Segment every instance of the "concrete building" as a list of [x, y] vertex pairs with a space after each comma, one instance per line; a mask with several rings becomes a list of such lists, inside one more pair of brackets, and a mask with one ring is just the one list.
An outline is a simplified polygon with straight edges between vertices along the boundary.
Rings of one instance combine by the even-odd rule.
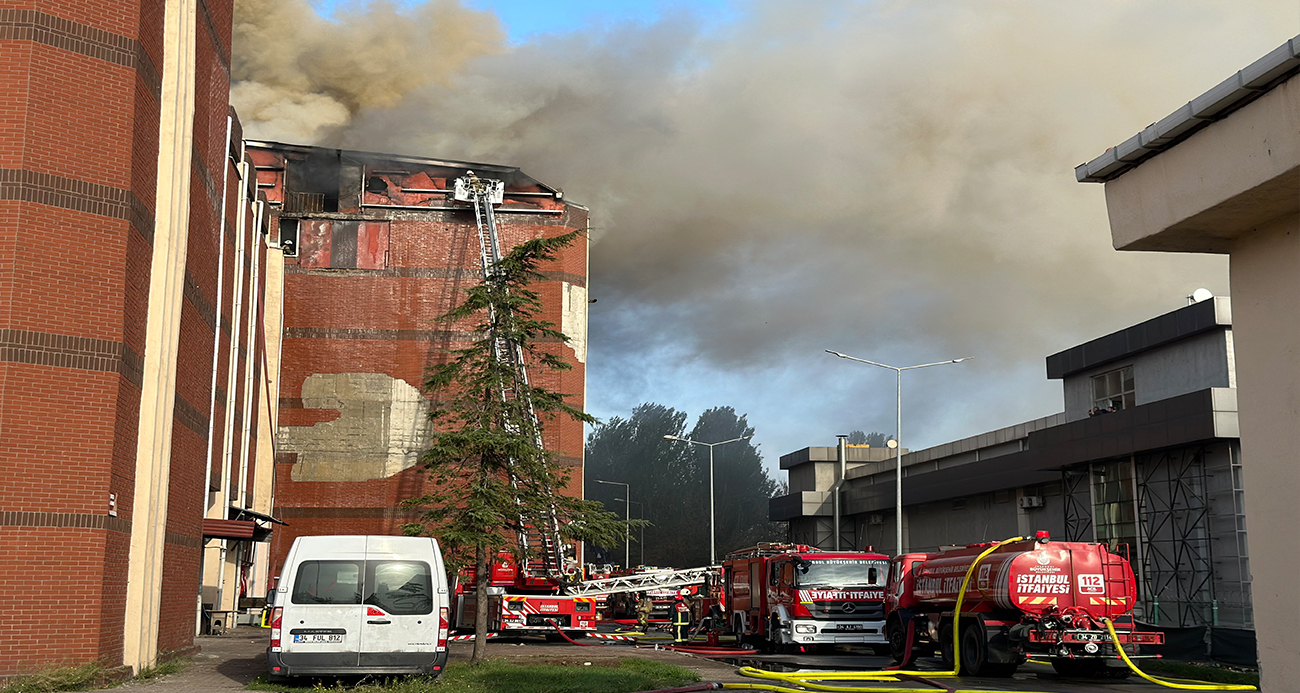
[[[1024, 535], [1045, 528], [1057, 539], [1104, 542], [1131, 560], [1140, 582], [1139, 619], [1167, 627], [1215, 625], [1225, 629], [1250, 630], [1254, 625], [1246, 544], [1242, 460], [1238, 440], [1231, 304], [1227, 298], [1211, 298], [1047, 357], [1047, 375], [1063, 382], [1064, 412], [904, 455], [904, 544], [910, 552]], [[849, 448], [846, 479], [842, 492], [841, 544], [894, 552], [895, 462], [889, 449]], [[837, 478], [836, 449], [813, 447], [781, 457], [781, 468], [789, 470], [790, 493], [771, 502], [771, 520], [789, 522], [791, 540], [833, 548], [834, 495], [829, 492]]]
[[1300, 690], [1300, 629], [1300, 602], [1294, 594], [1300, 569], [1300, 472], [1295, 453], [1300, 444], [1297, 404], [1300, 400], [1300, 322], [1294, 318], [1300, 289], [1300, 77], [1300, 37], [1296, 37], [1119, 145], [1075, 170], [1080, 182], [1104, 182], [1113, 241], [1119, 250], [1226, 253], [1230, 258], [1231, 286], [1236, 305], [1235, 350], [1239, 367], [1241, 446], [1251, 465], [1245, 488], [1249, 490], [1253, 586], [1263, 691]]
[[5, 500], [0, 527], [0, 679], [49, 665], [94, 661], [128, 673], [192, 648], [198, 617], [202, 548], [212, 535], [254, 535], [259, 524], [228, 509], [256, 507], [258, 498], [242, 481], [266, 474], [270, 466], [258, 467], [251, 443], [264, 381], [261, 318], [263, 268], [269, 260], [256, 188], [240, 171], [239, 125], [229, 105], [231, 0], [147, 0], [143, 2], [38, 0], [0, 9], [0, 217], [0, 484]]
[[[451, 198], [455, 180], [472, 169], [478, 176], [505, 181], [504, 203], [495, 209], [504, 250], [530, 238], [552, 237], [587, 228], [587, 210], [512, 167], [250, 141], [248, 148], [257, 165], [258, 185], [278, 210], [270, 234], [296, 249], [284, 267], [283, 343], [278, 390], [274, 516], [289, 524], [275, 532], [271, 570], [280, 565], [295, 536], [337, 533], [396, 534], [418, 514], [400, 507], [403, 500], [425, 494], [428, 472], [416, 463], [426, 444], [429, 404], [422, 387], [427, 369], [475, 337], [467, 325], [440, 325], [436, 319], [451, 309], [482, 276], [477, 226], [472, 208]], [[530, 373], [535, 383], [569, 395], [569, 402], [581, 408], [585, 396], [587, 241], [585, 234], [544, 269], [546, 279], [534, 285], [546, 306], [541, 317], [558, 326], [573, 341], [540, 345], [567, 359], [575, 368], [564, 373]], [[572, 473], [568, 494], [582, 493], [583, 425], [564, 418], [546, 425], [544, 443]]]

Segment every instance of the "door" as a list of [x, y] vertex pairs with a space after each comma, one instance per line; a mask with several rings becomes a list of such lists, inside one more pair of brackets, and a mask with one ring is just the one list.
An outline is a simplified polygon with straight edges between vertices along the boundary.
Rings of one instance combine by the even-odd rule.
[[362, 582], [365, 562], [360, 559], [333, 559], [327, 560], [305, 560], [298, 563], [282, 618], [282, 652], [294, 654], [292, 660], [298, 666], [342, 667], [358, 665], [357, 653], [361, 645], [362, 599]]
[[442, 585], [443, 579], [435, 579], [435, 570], [440, 570], [431, 540], [405, 537], [367, 537], [367, 559], [364, 563], [363, 615], [361, 626], [361, 666], [403, 666], [420, 653], [436, 652], [439, 627], [439, 606], [445, 606], [445, 594], [441, 595], [434, 588]]

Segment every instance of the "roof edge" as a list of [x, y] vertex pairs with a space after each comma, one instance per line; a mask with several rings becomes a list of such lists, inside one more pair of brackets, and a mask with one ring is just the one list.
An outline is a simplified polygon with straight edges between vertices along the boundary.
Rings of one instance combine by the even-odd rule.
[[1164, 118], [1150, 125], [1136, 135], [1107, 150], [1101, 155], [1075, 168], [1077, 182], [1103, 183], [1116, 179], [1147, 160], [1185, 140], [1208, 125], [1222, 119], [1261, 96], [1300, 72], [1300, 34], [1257, 60]]

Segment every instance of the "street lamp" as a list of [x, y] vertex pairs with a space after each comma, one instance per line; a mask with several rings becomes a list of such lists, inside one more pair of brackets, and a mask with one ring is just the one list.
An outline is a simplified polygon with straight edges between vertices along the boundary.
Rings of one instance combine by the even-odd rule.
[[[625, 523], [625, 555], [624, 568], [626, 569], [630, 568], [629, 562], [630, 548], [630, 531]], [[630, 487], [627, 483], [606, 481], [605, 480], [593, 479], [596, 483], [611, 485], [620, 485], [625, 487], [625, 495], [630, 499]], [[630, 518], [630, 513], [629, 502], [625, 499], [616, 499], [615, 500], [625, 500], [625, 522]]]
[[[824, 350], [828, 353], [841, 358], [860, 362], [895, 371], [897, 376], [897, 397], [895, 446], [896, 466], [896, 547], [898, 556], [904, 554], [902, 524], [903, 520], [902, 499], [902, 479], [901, 414], [901, 375], [903, 371], [912, 370], [942, 365], [954, 364], [973, 359], [973, 357], [967, 357], [931, 363], [902, 367], [896, 367], [846, 355], [842, 353], [830, 350]], [[838, 526], [835, 531], [839, 531]]]
[[753, 435], [748, 435], [715, 443], [707, 443], [665, 434], [664, 439], [677, 441], [709, 447], [709, 468], [710, 526], [710, 565], [716, 564], [716, 531], [714, 505], [714, 472], [713, 447], [749, 439]]
[[[639, 528], [639, 534], [640, 554], [639, 565], [645, 565], [644, 554], [644, 523]], [[645, 512], [643, 503], [634, 501], [628, 501], [625, 499], [616, 498], [613, 500], [618, 501], [622, 500], [626, 503], [634, 504], [639, 506], [639, 520], [645, 520]]]

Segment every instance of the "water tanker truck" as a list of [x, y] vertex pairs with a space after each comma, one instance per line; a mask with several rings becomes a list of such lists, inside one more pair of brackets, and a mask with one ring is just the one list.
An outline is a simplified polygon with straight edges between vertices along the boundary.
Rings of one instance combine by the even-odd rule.
[[[1003, 544], [979, 562], [970, 577], [958, 619], [961, 673], [967, 675], [1008, 677], [1030, 657], [1050, 661], [1058, 673], [1067, 676], [1126, 677], [1131, 671], [1118, 656], [1102, 618], [1112, 621], [1125, 652], [1135, 656], [1139, 644], [1163, 644], [1162, 632], [1137, 632], [1131, 613], [1136, 597], [1136, 580], [1127, 559], [1109, 552], [1105, 544], [1051, 541], [1047, 532], [1039, 531], [1036, 538]], [[962, 584], [971, 565], [993, 542], [924, 553], [905, 554], [892, 559], [885, 601], [886, 633], [892, 655], [900, 662], [911, 661], [919, 650], [937, 648], [946, 665], [953, 665], [953, 614]]]

